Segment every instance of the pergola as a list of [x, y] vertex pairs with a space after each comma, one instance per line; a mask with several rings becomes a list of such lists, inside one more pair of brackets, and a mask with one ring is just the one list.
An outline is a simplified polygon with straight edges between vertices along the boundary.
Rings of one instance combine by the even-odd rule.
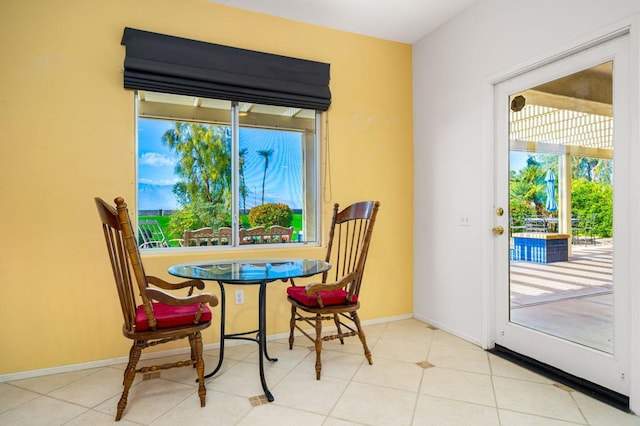
[[558, 155], [558, 232], [571, 234], [571, 157], [575, 156], [606, 159], [613, 159], [612, 61], [602, 64], [513, 95], [512, 100], [519, 96], [520, 105], [512, 106], [510, 118], [510, 150], [533, 153], [553, 154]]

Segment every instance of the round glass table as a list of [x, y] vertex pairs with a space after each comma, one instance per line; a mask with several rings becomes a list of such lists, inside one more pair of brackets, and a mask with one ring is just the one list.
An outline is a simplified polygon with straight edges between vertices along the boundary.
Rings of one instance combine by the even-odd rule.
[[[209, 378], [218, 372], [222, 365], [224, 357], [224, 340], [229, 339], [234, 339], [254, 341], [259, 344], [259, 368], [262, 387], [268, 400], [272, 403], [274, 399], [266, 383], [264, 371], [264, 358], [275, 363], [278, 359], [269, 357], [266, 344], [266, 287], [268, 283], [278, 280], [285, 281], [292, 278], [308, 277], [328, 271], [331, 267], [330, 263], [318, 259], [295, 258], [293, 259], [263, 259], [190, 262], [171, 266], [167, 271], [172, 275], [184, 278], [216, 281], [219, 285], [221, 292], [220, 349], [219, 360], [216, 368], [204, 377]], [[225, 334], [225, 319], [226, 311], [225, 284], [244, 285], [259, 285], [258, 318], [258, 329], [230, 334]]]

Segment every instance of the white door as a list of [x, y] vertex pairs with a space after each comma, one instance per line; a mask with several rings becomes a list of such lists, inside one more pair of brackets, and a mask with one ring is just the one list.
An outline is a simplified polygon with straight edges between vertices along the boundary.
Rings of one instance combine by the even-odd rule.
[[495, 343], [503, 347], [624, 395], [629, 395], [628, 373], [629, 369], [629, 259], [630, 240], [624, 225], [629, 223], [630, 167], [628, 36], [624, 35], [579, 51], [495, 85], [495, 226], [494, 230], [495, 312]]

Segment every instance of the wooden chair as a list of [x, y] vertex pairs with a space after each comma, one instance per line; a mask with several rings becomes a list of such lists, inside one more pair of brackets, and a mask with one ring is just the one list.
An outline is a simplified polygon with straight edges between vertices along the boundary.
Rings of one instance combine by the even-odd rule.
[[[198, 378], [198, 391], [201, 407], [205, 407], [206, 393], [204, 381], [204, 363], [202, 354], [203, 346], [200, 332], [211, 325], [212, 313], [207, 305], [216, 306], [218, 302], [216, 296], [209, 294], [192, 295], [194, 287], [203, 290], [205, 284], [199, 280], [190, 280], [175, 285], [145, 273], [126, 205], [122, 197], [115, 198], [116, 209], [99, 198], [95, 200], [101, 220], [107, 247], [124, 318], [123, 331], [124, 336], [133, 340], [128, 363], [124, 373], [123, 392], [117, 406], [116, 422], [120, 420], [126, 407], [129, 390], [137, 373], [142, 373], [183, 366], [195, 366]], [[191, 349], [189, 360], [135, 369], [141, 356], [142, 349], [188, 337]], [[187, 297], [175, 297], [163, 290], [176, 290], [189, 288]], [[140, 304], [137, 300], [135, 293], [139, 294]], [[151, 284], [160, 288], [151, 288]]]
[[[344, 345], [344, 337], [359, 336], [367, 361], [372, 364], [371, 354], [366, 342], [365, 334], [361, 326], [357, 311], [361, 305], [358, 300], [373, 229], [380, 203], [372, 201], [354, 203], [338, 213], [339, 205], [335, 203], [325, 260], [331, 263], [332, 269], [322, 275], [322, 282], [309, 284], [305, 287], [296, 287], [292, 280], [293, 286], [287, 288], [288, 300], [291, 304], [291, 312], [289, 345], [291, 350], [294, 342], [294, 329], [297, 329], [304, 335], [315, 343], [316, 357], [315, 367], [317, 380], [320, 380], [322, 342], [337, 339]], [[322, 324], [323, 320], [333, 320], [337, 329], [335, 334], [322, 336]], [[315, 328], [315, 338], [300, 327], [299, 322], [304, 322]]]

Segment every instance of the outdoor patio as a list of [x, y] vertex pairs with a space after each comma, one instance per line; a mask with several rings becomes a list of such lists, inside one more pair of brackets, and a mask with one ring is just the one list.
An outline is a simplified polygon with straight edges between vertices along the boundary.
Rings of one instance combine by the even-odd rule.
[[574, 245], [568, 261], [545, 264], [520, 261], [511, 261], [511, 321], [518, 324], [544, 332], [609, 353], [613, 352], [613, 287], [612, 283], [613, 247], [611, 239], [596, 239], [596, 245]]

